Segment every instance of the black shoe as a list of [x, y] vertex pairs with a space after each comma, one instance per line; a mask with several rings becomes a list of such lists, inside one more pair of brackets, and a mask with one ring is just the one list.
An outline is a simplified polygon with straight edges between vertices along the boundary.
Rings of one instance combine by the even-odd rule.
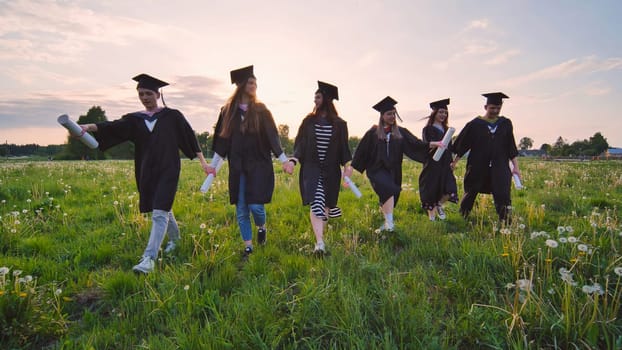
[[257, 234], [258, 243], [263, 246], [266, 242], [266, 238], [267, 230], [264, 228], [259, 228]]
[[248, 257], [251, 253], [252, 255], [253, 250], [251, 246], [246, 246], [243, 253], [244, 257]]

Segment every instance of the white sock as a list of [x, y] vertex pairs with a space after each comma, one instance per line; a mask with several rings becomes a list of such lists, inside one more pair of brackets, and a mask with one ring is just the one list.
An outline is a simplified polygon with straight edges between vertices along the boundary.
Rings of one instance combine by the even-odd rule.
[[389, 227], [393, 227], [394, 226], [393, 215], [392, 213], [387, 213], [389, 214], [384, 214], [386, 223]]

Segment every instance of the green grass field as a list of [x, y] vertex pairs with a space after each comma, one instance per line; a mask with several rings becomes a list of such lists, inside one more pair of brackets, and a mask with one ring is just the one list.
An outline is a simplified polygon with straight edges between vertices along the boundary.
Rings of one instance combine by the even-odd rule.
[[[388, 234], [375, 231], [383, 223], [376, 198], [366, 178], [358, 173], [353, 178], [365, 195], [360, 200], [343, 188], [339, 201], [345, 215], [330, 222], [326, 238], [329, 255], [321, 259], [312, 255], [314, 240], [306, 207], [301, 206], [297, 174], [291, 177], [278, 170], [274, 201], [268, 205], [268, 245], [257, 248], [248, 261], [241, 259], [242, 244], [235, 219], [235, 208], [228, 203], [225, 166], [207, 195], [197, 191], [204, 178], [198, 162], [184, 161], [174, 211], [182, 232], [182, 243], [173, 255], [161, 257], [153, 274], [137, 275], [130, 270], [142, 254], [149, 235], [150, 218], [139, 214], [132, 161], [74, 162], [0, 162], [0, 343], [3, 349], [462, 349], [621, 349], [622, 227], [618, 211], [622, 202], [622, 164], [618, 162], [552, 162], [520, 160], [526, 190], [513, 191], [514, 222], [510, 227], [498, 227], [491, 196], [481, 195], [468, 222], [459, 217], [457, 205], [447, 205], [448, 221], [431, 223], [421, 209], [417, 191], [420, 164], [405, 161], [403, 193], [395, 213], [397, 231]], [[460, 187], [465, 165], [462, 161], [456, 173]]]

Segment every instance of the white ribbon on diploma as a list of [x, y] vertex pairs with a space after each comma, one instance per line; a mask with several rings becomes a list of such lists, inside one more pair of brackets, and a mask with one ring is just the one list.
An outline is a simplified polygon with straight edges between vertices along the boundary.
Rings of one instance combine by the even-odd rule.
[[433, 156], [433, 160], [438, 162], [441, 158], [446, 148], [448, 147], [452, 137], [455, 131], [455, 128], [451, 127], [449, 127], [444, 136], [442, 140], [442, 143], [446, 146], [443, 148], [437, 148]]
[[362, 194], [354, 182], [348, 176], [344, 176], [344, 180], [348, 187], [354, 194], [357, 198], [361, 198]]
[[[215, 177], [214, 174], [209, 174], [204, 181], [200, 188], [201, 193], [206, 193], [209, 189], [213, 182]], [[224, 162], [224, 159], [220, 158], [214, 158], [211, 163], [210, 166], [216, 169], [216, 172], [218, 172]]]
[[91, 149], [94, 149], [98, 147], [98, 143], [96, 139], [91, 135], [83, 130], [79, 125], [70, 119], [68, 115], [64, 114], [57, 118], [58, 123], [60, 124], [68, 130], [72, 136], [77, 138], [84, 144]]

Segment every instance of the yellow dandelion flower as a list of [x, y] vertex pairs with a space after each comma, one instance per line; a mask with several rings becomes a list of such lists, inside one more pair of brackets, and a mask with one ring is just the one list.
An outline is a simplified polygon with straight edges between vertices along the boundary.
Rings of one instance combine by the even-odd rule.
[[509, 253], [502, 253], [501, 256], [504, 257], [508, 257], [509, 255]]
[[27, 296], [27, 293], [23, 292], [21, 292], [18, 294], [20, 295], [18, 296], [23, 298]]

